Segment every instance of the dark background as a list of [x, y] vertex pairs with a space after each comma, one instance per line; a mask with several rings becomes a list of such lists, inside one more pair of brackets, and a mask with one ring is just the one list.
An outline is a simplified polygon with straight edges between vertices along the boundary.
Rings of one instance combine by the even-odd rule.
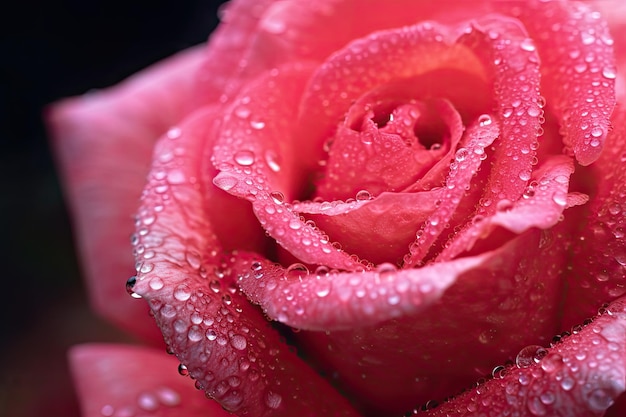
[[125, 341], [127, 337], [93, 315], [89, 310], [72, 239], [71, 227], [41, 116], [46, 105], [60, 98], [84, 93], [93, 88], [104, 88], [175, 52], [204, 41], [217, 23], [217, 9], [222, 1], [206, 0], [139, 3], [131, 0], [53, 1], [37, 1], [11, 2], [12, 9], [4, 8], [0, 23], [0, 212], [0, 260], [2, 279], [0, 306], [0, 387], [0, 417], [77, 416], [78, 408], [67, 369], [66, 350], [73, 344], [92, 341]]

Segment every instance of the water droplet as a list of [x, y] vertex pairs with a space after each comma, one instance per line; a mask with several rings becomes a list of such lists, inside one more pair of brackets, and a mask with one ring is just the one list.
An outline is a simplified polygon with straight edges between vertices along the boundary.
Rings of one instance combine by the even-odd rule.
[[513, 204], [510, 200], [506, 199], [502, 199], [504, 200], [501, 200], [497, 203], [496, 208], [498, 211], [502, 212], [511, 210], [513, 208]]
[[516, 365], [520, 368], [526, 368], [532, 365], [537, 363], [547, 354], [547, 350], [541, 346], [537, 345], [530, 345], [520, 350], [515, 360]]
[[274, 172], [279, 172], [281, 168], [280, 159], [277, 153], [272, 150], [267, 150], [265, 153], [265, 160], [269, 168]]
[[212, 280], [209, 284], [209, 288], [215, 293], [219, 293], [221, 289], [221, 283], [217, 280]]
[[456, 153], [455, 156], [456, 161], [461, 162], [465, 160], [468, 156], [469, 153], [467, 149], [463, 148], [459, 148]]
[[486, 114], [483, 114], [478, 117], [478, 121], [479, 125], [484, 127], [485, 126], [491, 125], [492, 121], [491, 117], [490, 116]]
[[182, 284], [178, 286], [177, 286], [173, 293], [174, 297], [175, 298], [179, 301], [185, 301], [189, 299], [191, 295], [191, 292], [189, 288], [186, 284]]
[[199, 269], [201, 265], [201, 258], [200, 254], [194, 251], [187, 251], [185, 255], [188, 263], [193, 269]]
[[567, 204], [567, 197], [565, 193], [559, 192], [555, 192], [552, 196], [552, 198], [553, 202], [562, 207], [565, 207]]
[[187, 368], [184, 364], [180, 363], [178, 367], [178, 373], [183, 376], [187, 376], [189, 373]]
[[128, 294], [132, 297], [137, 299], [142, 298], [141, 295], [138, 294], [133, 291], [133, 289], [135, 285], [137, 280], [137, 276], [132, 276], [127, 280], [126, 285], [126, 290]]
[[359, 201], [367, 201], [372, 199], [372, 197], [368, 190], [361, 190], [357, 192], [356, 196], [356, 200]]
[[267, 406], [273, 409], [278, 409], [282, 401], [282, 397], [279, 394], [272, 391], [268, 391], [265, 396], [265, 402]]
[[296, 278], [302, 278], [308, 275], [309, 274], [309, 270], [308, 269], [304, 264], [300, 263], [295, 263], [291, 265], [286, 269], [286, 276], [291, 279]]
[[173, 169], [169, 171], [167, 175], [167, 179], [169, 183], [175, 185], [184, 183], [186, 180], [185, 174], [181, 170], [177, 169]]
[[206, 337], [209, 341], [213, 341], [217, 339], [217, 333], [212, 329], [208, 329], [206, 333]]
[[532, 52], [536, 50], [533, 40], [529, 38], [525, 38], [520, 44], [520, 48], [525, 51], [530, 52]]
[[181, 398], [179, 394], [175, 391], [169, 388], [165, 387], [161, 387], [156, 389], [156, 394], [160, 402], [164, 405], [172, 407], [180, 404]]
[[566, 376], [561, 380], [560, 384], [563, 390], [568, 391], [572, 389], [575, 385], [576, 384], [575, 380], [568, 376]]
[[234, 156], [234, 159], [236, 163], [242, 166], [248, 166], [252, 165], [255, 161], [255, 153], [249, 150], [241, 150], [237, 152], [236, 152]]
[[280, 192], [278, 191], [274, 191], [270, 193], [270, 197], [275, 204], [279, 204], [280, 205], [284, 203], [285, 196]]
[[100, 411], [103, 417], [112, 417], [115, 411], [114, 407], [111, 405], [104, 405], [101, 409]]
[[182, 132], [180, 128], [178, 127], [173, 127], [169, 129], [166, 134], [169, 139], [173, 140], [178, 139], [181, 135]]
[[152, 277], [149, 283], [150, 288], [154, 290], [159, 290], [163, 288], [164, 284], [163, 280], [161, 278], [157, 277]]
[[146, 392], [147, 393], [142, 393], [138, 396], [137, 401], [139, 407], [144, 410], [148, 411], [152, 411], [156, 410], [159, 406], [159, 402], [157, 398], [154, 394]]
[[252, 120], [250, 121], [250, 125], [253, 129], [258, 130], [260, 130], [264, 128], [265, 126], [265, 122], [256, 120]]
[[601, 127], [597, 126], [593, 128], [592, 128], [590, 132], [591, 136], [596, 138], [601, 137], [604, 133], [603, 129]]
[[540, 359], [541, 368], [546, 372], [550, 373], [555, 371], [559, 367], [562, 362], [562, 356], [556, 353], [553, 353], [546, 356], [542, 359]]
[[616, 77], [616, 71], [614, 67], [604, 67], [602, 71], [603, 78], [604, 77], [608, 79], [615, 79]]
[[187, 335], [188, 339], [192, 342], [197, 342], [201, 340], [202, 340], [203, 336], [201, 330], [198, 326], [192, 326], [189, 330]]
[[213, 180], [213, 184], [224, 191], [228, 191], [234, 188], [238, 183], [238, 179], [230, 175], [223, 172], [219, 172]]
[[595, 37], [593, 34], [586, 32], [582, 32], [581, 35], [581, 39], [583, 44], [585, 45], [589, 45], [595, 42]]
[[231, 346], [238, 350], [242, 350], [246, 349], [247, 345], [247, 341], [245, 337], [241, 335], [237, 334], [236, 334], [231, 337], [230, 342]]
[[146, 274], [152, 271], [154, 267], [155, 266], [151, 263], [146, 262], [142, 264], [139, 269], [139, 272]]

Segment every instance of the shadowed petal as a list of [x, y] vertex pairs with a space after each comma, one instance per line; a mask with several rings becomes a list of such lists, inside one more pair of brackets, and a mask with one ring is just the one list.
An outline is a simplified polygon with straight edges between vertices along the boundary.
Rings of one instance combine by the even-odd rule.
[[136, 335], [156, 343], [161, 343], [162, 338], [148, 315], [145, 306], [133, 302], [124, 291], [123, 281], [135, 271], [129, 238], [134, 228], [132, 217], [137, 208], [139, 198], [149, 167], [154, 142], [189, 111], [188, 102], [193, 93], [195, 75], [204, 58], [204, 47], [198, 47], [175, 56], [109, 90], [91, 93], [55, 104], [48, 109], [47, 118], [55, 150], [62, 173], [71, 210], [74, 216], [78, 245], [82, 255], [90, 298], [95, 310], [105, 317]]
[[232, 415], [224, 410], [217, 402], [209, 401], [195, 389], [192, 382], [181, 377], [177, 372], [178, 362], [176, 358], [165, 355], [163, 351], [149, 348], [123, 345], [89, 344], [73, 347], [69, 353], [72, 372], [79, 395], [83, 417], [137, 416], [148, 415], [156, 417], [174, 417], [184, 415], [188, 417], [227, 417]]

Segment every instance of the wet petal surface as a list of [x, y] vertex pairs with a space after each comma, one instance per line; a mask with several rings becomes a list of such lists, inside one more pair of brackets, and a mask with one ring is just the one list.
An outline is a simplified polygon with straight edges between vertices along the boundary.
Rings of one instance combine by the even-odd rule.
[[[215, 136], [212, 129], [216, 115], [211, 107], [192, 115], [180, 125], [180, 134], [174, 140], [166, 136], [157, 145], [150, 180], [144, 191], [140, 213], [143, 217], [137, 231], [137, 245], [142, 245], [153, 252], [149, 259], [141, 258], [137, 277], [131, 278], [127, 285], [128, 291], [148, 301], [170, 351], [180, 360], [186, 373], [196, 380], [196, 386], [230, 412], [263, 416], [311, 415], [312, 410], [334, 416], [356, 416], [346, 400], [294, 354], [262, 315], [239, 291], [232, 275], [223, 265], [221, 239], [212, 223], [220, 220], [210, 219], [205, 208], [205, 197], [197, 180], [202, 174], [204, 147], [212, 147]], [[172, 154], [163, 160], [158, 156]], [[224, 193], [216, 187], [215, 192]]]
[[111, 89], [60, 102], [49, 109], [47, 117], [57, 157], [62, 166], [66, 190], [76, 222], [76, 232], [84, 263], [90, 298], [95, 310], [108, 319], [137, 335], [156, 344], [162, 344], [162, 338], [142, 303], [134, 303], [124, 291], [123, 280], [134, 272], [134, 264], [129, 238], [134, 227], [133, 218], [150, 163], [152, 148], [157, 138], [174, 126], [188, 111], [188, 102], [193, 92], [194, 76], [204, 59], [204, 48], [196, 48], [171, 58]]
[[79, 391], [83, 417], [153, 416], [158, 417], [173, 417], [183, 415], [191, 417], [209, 416], [214, 417], [224, 417], [231, 416], [216, 402], [207, 400], [202, 393], [195, 389], [192, 382], [181, 378], [176, 370], [179, 363], [176, 359], [163, 354], [162, 350], [134, 346], [99, 344], [88, 344], [74, 347], [70, 352], [71, 367], [75, 383]]
[[601, 416], [626, 389], [626, 307], [624, 298], [612, 304], [592, 322], [584, 327], [579, 326], [575, 332], [553, 347], [529, 346], [521, 350], [517, 357], [517, 367], [510, 367], [497, 378], [480, 385], [435, 409], [423, 414], [433, 416], [500, 416], [506, 413], [518, 416], [561, 416], [566, 417]]

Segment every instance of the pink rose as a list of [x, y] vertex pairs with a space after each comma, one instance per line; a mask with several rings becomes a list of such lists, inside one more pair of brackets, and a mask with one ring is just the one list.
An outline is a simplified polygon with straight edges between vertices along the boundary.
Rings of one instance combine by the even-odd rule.
[[207, 47], [187, 51], [107, 91], [61, 102], [48, 116], [74, 212], [94, 308], [153, 347], [80, 345], [70, 353], [85, 416], [117, 416], [148, 411], [156, 415], [344, 416], [402, 416], [420, 412], [434, 416], [600, 416], [625, 412], [626, 368], [626, 163], [626, 89], [619, 72], [626, 68], [626, 10], [619, 2], [511, 1], [397, 1], [327, 0], [314, 2], [234, 0]]

